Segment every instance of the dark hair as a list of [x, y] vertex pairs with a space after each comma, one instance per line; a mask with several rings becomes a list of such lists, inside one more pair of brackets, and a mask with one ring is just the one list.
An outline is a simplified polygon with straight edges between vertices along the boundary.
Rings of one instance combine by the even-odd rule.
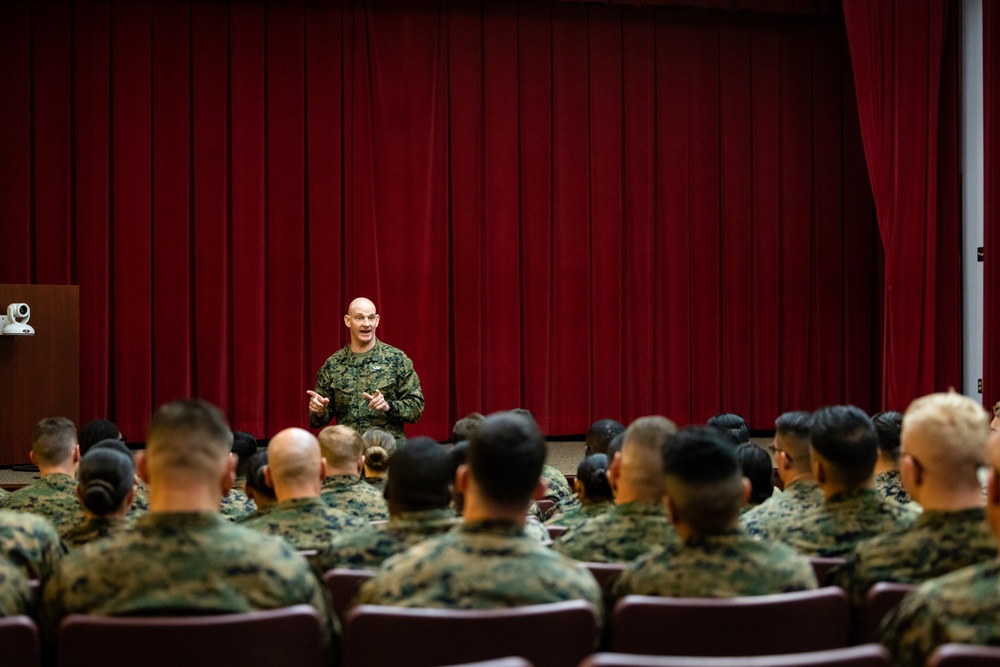
[[607, 476], [608, 458], [606, 454], [599, 453], [585, 457], [577, 467], [577, 478], [582, 484], [588, 498], [592, 500], [606, 499], [611, 500], [614, 496]]
[[74, 423], [65, 417], [54, 417], [40, 420], [34, 427], [31, 434], [32, 450], [38, 462], [48, 465], [61, 464], [69, 459], [77, 443], [77, 432]]
[[613, 462], [614, 456], [621, 451], [624, 441], [625, 432], [623, 430], [622, 432], [613, 437], [610, 442], [607, 451], [607, 455], [609, 462]]
[[898, 460], [900, 456], [900, 438], [903, 414], [896, 411], [888, 411], [875, 414], [871, 419], [876, 431], [879, 450], [894, 460]]
[[433, 439], [425, 437], [417, 437], [408, 441], [406, 446], [397, 450], [392, 463], [392, 472], [387, 479], [384, 491], [385, 498], [391, 505], [394, 511], [420, 511], [447, 507], [451, 499], [450, 485], [454, 477], [451, 456]]
[[383, 472], [388, 470], [397, 450], [396, 440], [389, 432], [379, 428], [371, 428], [365, 432], [362, 438], [365, 444], [364, 448], [365, 466], [376, 472]]
[[811, 414], [805, 411], [790, 411], [780, 415], [775, 421], [776, 432], [783, 435], [789, 435], [808, 440], [810, 434]]
[[862, 483], [872, 475], [877, 458], [878, 447], [876, 430], [868, 416], [857, 407], [840, 405], [821, 408], [812, 413], [810, 435], [811, 447], [821, 456], [835, 467], [844, 481], [848, 483]]
[[246, 475], [246, 465], [247, 461], [257, 450], [257, 443], [256, 439], [252, 434], [242, 431], [235, 431], [233, 434], [233, 441], [231, 449], [232, 453], [236, 454], [238, 458], [237, 471], [237, 476], [242, 477]]
[[478, 430], [479, 426], [485, 418], [480, 412], [473, 412], [456, 421], [452, 429], [451, 438], [451, 442], [456, 444], [464, 440], [468, 440], [475, 431]]
[[110, 438], [99, 441], [91, 446], [90, 451], [94, 451], [102, 449], [111, 449], [132, 457], [132, 453], [126, 444], [116, 438]]
[[469, 441], [464, 440], [455, 444], [452, 448], [449, 453], [452, 463], [452, 474], [457, 471], [458, 467], [466, 463], [468, 453]]
[[99, 442], [110, 439], [118, 440], [120, 431], [114, 423], [107, 420], [100, 419], [89, 422], [80, 429], [78, 440], [81, 458], [90, 450], [90, 448]]
[[741, 473], [740, 463], [731, 441], [725, 433], [714, 427], [690, 426], [670, 435], [661, 449], [665, 474], [678, 478], [690, 484], [713, 483], [730, 478]]
[[512, 414], [517, 415], [525, 419], [531, 423], [537, 430], [538, 425], [532, 413], [527, 409], [522, 407], [518, 407], [510, 410], [509, 412]]
[[774, 488], [773, 473], [773, 467], [771, 459], [767, 452], [757, 445], [752, 443], [743, 443], [736, 448], [736, 452], [742, 471], [742, 475], [750, 481], [751, 485], [750, 504], [756, 505], [771, 497]]
[[248, 458], [245, 467], [245, 484], [254, 491], [254, 495], [260, 494], [269, 498], [276, 498], [275, 492], [273, 488], [267, 485], [263, 469], [267, 465], [268, 459], [268, 453], [266, 448], [255, 453]]
[[510, 505], [529, 502], [538, 482], [546, 456], [546, 445], [534, 423], [514, 412], [492, 414], [484, 420], [478, 432], [474, 434], [469, 443], [467, 458], [470, 473], [485, 496], [496, 503]]
[[746, 422], [741, 416], [731, 413], [720, 413], [710, 418], [707, 423], [708, 426], [713, 427], [727, 434], [733, 443], [738, 445], [749, 441], [749, 431]]
[[[78, 472], [78, 483], [83, 503], [89, 511], [98, 516], [104, 516], [118, 510], [134, 485], [135, 477], [134, 463], [130, 453], [124, 453], [112, 446], [95, 446], [80, 460]], [[109, 442], [119, 442], [104, 440], [100, 445]]]
[[611, 419], [602, 419], [593, 423], [590, 427], [586, 435], [586, 442], [587, 450], [592, 454], [602, 454], [607, 453], [609, 445], [614, 437], [625, 431], [625, 427], [618, 421]]

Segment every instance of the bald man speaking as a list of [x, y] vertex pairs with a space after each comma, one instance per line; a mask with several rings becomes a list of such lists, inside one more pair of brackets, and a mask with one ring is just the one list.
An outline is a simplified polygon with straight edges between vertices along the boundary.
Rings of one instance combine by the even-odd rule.
[[345, 325], [350, 329], [351, 343], [331, 355], [318, 371], [315, 391], [307, 391], [310, 426], [317, 428], [327, 425], [335, 416], [338, 424], [350, 426], [362, 434], [370, 428], [377, 427], [387, 430], [398, 439], [404, 438], [403, 423], [416, 423], [423, 411], [424, 401], [418, 377], [409, 358], [399, 349], [383, 343], [376, 336], [379, 319], [374, 302], [362, 297], [352, 301], [344, 318]]

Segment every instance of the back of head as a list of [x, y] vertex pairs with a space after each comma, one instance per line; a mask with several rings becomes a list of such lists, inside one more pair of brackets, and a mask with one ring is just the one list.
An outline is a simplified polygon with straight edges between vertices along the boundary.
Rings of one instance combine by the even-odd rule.
[[362, 437], [364, 445], [365, 466], [375, 472], [386, 472], [389, 468], [390, 462], [397, 450], [396, 440], [389, 432], [378, 428], [371, 428]]
[[586, 435], [586, 441], [587, 451], [592, 454], [606, 454], [613, 438], [619, 434], [624, 433], [625, 429], [624, 425], [617, 421], [612, 419], [602, 419], [593, 423], [590, 427]]
[[182, 399], [165, 404], [154, 413], [149, 423], [145, 454], [147, 461], [147, 471], [153, 484], [159, 475], [179, 473], [214, 481], [225, 468], [232, 446], [232, 434], [221, 412], [215, 406], [198, 399]]
[[650, 501], [659, 502], [663, 495], [663, 475], [660, 463], [661, 449], [670, 436], [677, 432], [677, 427], [672, 421], [661, 416], [647, 416], [634, 420], [625, 431], [620, 460], [620, 474], [618, 480], [619, 494], [626, 488], [631, 489], [631, 495]]
[[828, 463], [827, 472], [830, 480], [849, 487], [863, 486], [871, 478], [877, 458], [877, 437], [874, 425], [863, 411], [853, 406], [830, 406], [816, 410], [811, 416], [810, 439], [812, 450]]
[[41, 466], [53, 466], [65, 464], [73, 455], [74, 450], [77, 445], [77, 435], [75, 426], [72, 421], [62, 417], [41, 419], [34, 427], [31, 435], [32, 449], [36, 463]]
[[[80, 461], [78, 472], [78, 483], [81, 499], [86, 508], [95, 515], [104, 516], [112, 513], [120, 508], [134, 486], [135, 472], [132, 456], [112, 446], [94, 446]], [[107, 440], [102, 442], [119, 442], [116, 440]]]
[[364, 450], [364, 442], [360, 434], [352, 428], [347, 426], [338, 424], [324, 428], [318, 435], [319, 443], [323, 457], [325, 457], [330, 470], [350, 470], [355, 468]]
[[467, 453], [467, 462], [469, 473], [486, 499], [499, 505], [514, 506], [529, 503], [538, 483], [546, 456], [546, 445], [535, 424], [520, 415], [509, 412], [493, 414], [487, 417], [469, 442]]
[[264, 468], [268, 463], [268, 450], [264, 449], [257, 452], [250, 457], [247, 462], [245, 468], [245, 474], [246, 486], [253, 490], [254, 498], [258, 499], [262, 497], [267, 499], [276, 500], [274, 489], [267, 484], [264, 472]]
[[693, 426], [681, 430], [669, 438], [662, 450], [662, 461], [666, 482], [666, 492], [684, 523], [698, 534], [716, 534], [729, 530], [738, 519], [743, 497], [743, 479], [736, 451], [727, 435], [713, 427]]
[[532, 413], [528, 409], [521, 407], [510, 409], [510, 413], [521, 417], [529, 422], [537, 429], [539, 428], [537, 422]]
[[953, 391], [946, 393], [935, 393], [917, 399], [910, 404], [902, 421], [902, 434], [906, 453], [916, 459], [927, 474], [943, 479], [952, 479], [959, 484], [973, 479], [975, 470], [984, 463], [987, 439], [990, 433], [990, 414], [977, 402]]
[[289, 428], [279, 432], [270, 440], [268, 451], [268, 466], [278, 497], [283, 500], [285, 491], [300, 491], [302, 485], [315, 485], [315, 494], [319, 492], [321, 461], [320, 446], [315, 436], [302, 428]]
[[745, 420], [739, 415], [732, 413], [721, 413], [712, 417], [708, 420], [707, 425], [727, 434], [733, 443], [738, 445], [749, 441], [749, 431]]
[[588, 500], [593, 501], [613, 500], [614, 496], [607, 474], [607, 469], [609, 464], [607, 454], [592, 454], [583, 459], [577, 469], [577, 478], [582, 486]]
[[879, 412], [872, 416], [871, 420], [876, 430], [879, 450], [882, 455], [891, 461], [899, 461], [899, 455], [903, 414], [895, 411]]
[[623, 431], [612, 438], [609, 444], [607, 452], [609, 463], [613, 462], [615, 455], [621, 452], [624, 441], [625, 432]]
[[809, 471], [809, 450], [811, 419], [811, 413], [804, 411], [790, 411], [782, 414], [775, 420], [776, 435], [781, 441], [781, 446], [792, 458], [794, 464], [805, 471]]
[[90, 448], [99, 442], [110, 439], [118, 440], [120, 431], [114, 423], [107, 420], [99, 419], [89, 422], [80, 429], [79, 436], [80, 454], [82, 458], [90, 449]]
[[752, 443], [743, 443], [736, 448], [736, 453], [743, 476], [749, 480], [751, 485], [750, 504], [756, 505], [771, 497], [774, 488], [773, 473], [773, 468], [770, 456], [760, 447]]
[[447, 507], [451, 499], [450, 486], [454, 477], [454, 470], [451, 456], [434, 440], [424, 437], [417, 437], [408, 441], [406, 446], [400, 449], [393, 458], [392, 473], [387, 479], [384, 494], [392, 512], [429, 510]]
[[479, 427], [479, 426], [485, 418], [480, 412], [473, 412], [456, 421], [452, 429], [451, 438], [451, 443], [456, 443], [469, 440], [471, 436]]
[[243, 477], [245, 474], [246, 462], [257, 450], [257, 443], [256, 439], [252, 434], [242, 431], [237, 431], [233, 433], [233, 442], [231, 450], [238, 457], [237, 472], [237, 476]]

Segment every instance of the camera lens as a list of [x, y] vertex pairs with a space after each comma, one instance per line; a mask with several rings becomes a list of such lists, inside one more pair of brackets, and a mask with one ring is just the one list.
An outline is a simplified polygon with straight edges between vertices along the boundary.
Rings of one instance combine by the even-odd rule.
[[28, 312], [28, 308], [27, 304], [21, 304], [18, 309], [18, 314], [21, 316], [25, 316]]

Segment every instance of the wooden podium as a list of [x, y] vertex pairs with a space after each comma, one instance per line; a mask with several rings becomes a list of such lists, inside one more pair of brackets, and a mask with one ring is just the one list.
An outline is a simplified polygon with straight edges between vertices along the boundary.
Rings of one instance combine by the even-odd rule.
[[46, 417], [63, 416], [79, 425], [80, 354], [79, 335], [79, 286], [23, 285], [0, 284], [0, 314], [6, 314], [9, 303], [27, 303], [31, 310], [29, 323], [36, 331], [34, 336], [0, 336], [0, 447], [0, 465], [29, 464], [30, 436], [34, 424]]

